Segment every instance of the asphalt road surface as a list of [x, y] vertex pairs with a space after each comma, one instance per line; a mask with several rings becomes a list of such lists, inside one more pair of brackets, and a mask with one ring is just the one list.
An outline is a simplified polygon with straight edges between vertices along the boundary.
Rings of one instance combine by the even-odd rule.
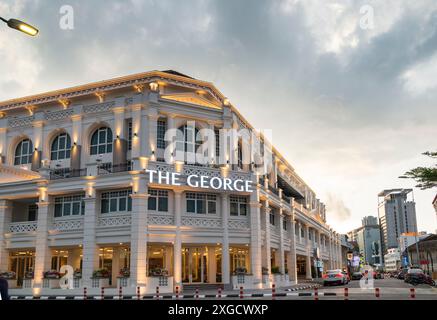
[[[415, 286], [406, 283], [402, 280], [391, 278], [387, 278], [385, 279], [375, 279], [372, 287], [370, 282], [363, 288], [361, 288], [359, 280], [352, 280], [348, 285], [332, 286], [323, 286], [318, 289], [319, 297], [318, 295], [319, 300], [345, 300], [345, 292], [344, 288], [348, 288], [348, 300], [411, 300], [410, 293], [410, 287], [415, 289], [415, 299], [420, 300], [437, 300], [437, 288], [422, 284]], [[305, 290], [301, 291], [307, 294], [311, 294], [311, 296], [298, 296], [276, 297], [277, 300], [284, 299], [295, 299], [314, 300], [314, 290]], [[379, 298], [376, 297], [375, 292], [375, 288], [379, 288]]]

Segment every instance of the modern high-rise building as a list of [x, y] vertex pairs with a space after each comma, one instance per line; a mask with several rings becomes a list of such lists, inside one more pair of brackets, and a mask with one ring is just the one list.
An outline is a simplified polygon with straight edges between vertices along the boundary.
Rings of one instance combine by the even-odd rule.
[[417, 232], [417, 225], [414, 199], [409, 199], [408, 195], [412, 193], [412, 189], [389, 189], [381, 191], [378, 195], [378, 212], [381, 230], [381, 234], [383, 249], [384, 252], [391, 248], [398, 248], [399, 242], [399, 238], [402, 233]]
[[349, 232], [348, 235], [349, 239], [357, 243], [359, 249], [359, 253], [363, 258], [364, 263], [370, 265], [377, 265], [381, 264], [382, 260], [381, 240], [380, 229], [377, 218], [373, 216], [367, 216], [362, 219], [362, 226]]

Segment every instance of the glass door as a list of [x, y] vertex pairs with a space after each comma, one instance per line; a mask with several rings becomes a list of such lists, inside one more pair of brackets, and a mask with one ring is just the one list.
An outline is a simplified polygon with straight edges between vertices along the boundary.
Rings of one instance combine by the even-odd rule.
[[207, 282], [207, 278], [208, 262], [207, 252], [206, 248], [192, 247], [187, 247], [182, 249], [182, 281], [186, 283], [202, 283]]

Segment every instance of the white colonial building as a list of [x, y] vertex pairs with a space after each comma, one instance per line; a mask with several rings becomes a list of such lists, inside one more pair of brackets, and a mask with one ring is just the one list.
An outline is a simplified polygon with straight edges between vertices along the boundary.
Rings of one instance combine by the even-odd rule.
[[[0, 103], [0, 272], [8, 272], [12, 293], [41, 295], [60, 291], [59, 274], [74, 272], [74, 291], [80, 292], [85, 287], [92, 293], [101, 287], [112, 288], [124, 287], [126, 291], [154, 292], [159, 285], [161, 292], [186, 289], [195, 286], [215, 286], [257, 288], [294, 284], [299, 277], [310, 279], [317, 274], [314, 269], [316, 256], [324, 269], [340, 267], [340, 236], [326, 224], [325, 208], [315, 194], [274, 147], [270, 147], [272, 159], [265, 174], [259, 174], [259, 159], [263, 159], [269, 142], [248, 123], [229, 101], [211, 83], [198, 80], [170, 70], [147, 72], [7, 101]], [[207, 149], [207, 162], [202, 164], [176, 160], [175, 152]], [[254, 134], [249, 139], [232, 136], [224, 138], [220, 132], [225, 129], [245, 129]], [[170, 142], [164, 134], [171, 128], [183, 133]], [[262, 146], [259, 151], [252, 150], [255, 141]], [[210, 129], [215, 134], [207, 136], [201, 129]], [[203, 149], [206, 139], [212, 147]]]

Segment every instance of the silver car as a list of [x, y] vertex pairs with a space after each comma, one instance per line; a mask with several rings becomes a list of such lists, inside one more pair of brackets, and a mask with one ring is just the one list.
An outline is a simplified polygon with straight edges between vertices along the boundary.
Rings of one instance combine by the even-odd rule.
[[323, 284], [324, 286], [337, 284], [339, 285], [343, 285], [348, 283], [349, 281], [347, 274], [345, 273], [340, 269], [336, 269], [334, 270], [328, 270], [323, 276]]

